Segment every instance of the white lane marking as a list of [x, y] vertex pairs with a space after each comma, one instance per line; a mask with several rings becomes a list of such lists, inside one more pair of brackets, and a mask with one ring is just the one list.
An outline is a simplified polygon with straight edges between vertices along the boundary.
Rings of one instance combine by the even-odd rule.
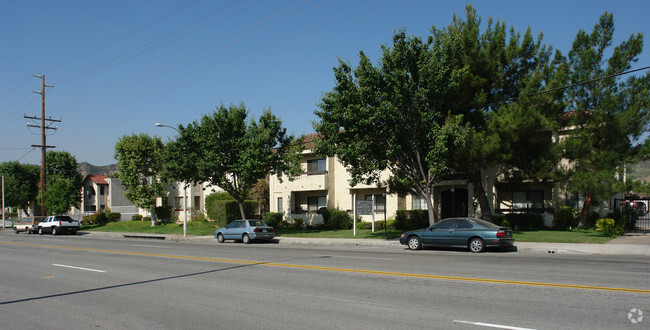
[[82, 270], [96, 272], [104, 273], [107, 271], [94, 269], [79, 267], [66, 265], [56, 264], [51, 264], [54, 266], [68, 268]]
[[354, 256], [350, 256], [330, 255], [314, 255], [314, 257], [323, 258], [327, 257], [344, 258], [350, 258], [363, 259], [390, 260], [394, 260], [394, 258], [390, 258], [374, 257], [368, 257]]
[[526, 328], [510, 326], [494, 324], [479, 322], [475, 322], [459, 320], [453, 320], [454, 323], [470, 324], [471, 325], [486, 327], [503, 329], [516, 330], [536, 330], [534, 329]]
[[139, 245], [135, 244], [131, 246], [141, 247], [145, 247], [162, 248], [168, 248], [167, 246], [163, 246], [149, 245]]

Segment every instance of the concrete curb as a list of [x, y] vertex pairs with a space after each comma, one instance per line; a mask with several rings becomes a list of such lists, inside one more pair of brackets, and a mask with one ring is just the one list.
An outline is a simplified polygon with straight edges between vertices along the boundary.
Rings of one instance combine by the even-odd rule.
[[[514, 251], [522, 253], [531, 253], [577, 255], [623, 255], [650, 256], [650, 244], [588, 244], [554, 243], [516, 242]], [[338, 246], [385, 247], [404, 248], [397, 239], [338, 239], [316, 238], [282, 237], [277, 237], [276, 240], [281, 244], [320, 246]], [[134, 233], [90, 232], [79, 232], [80, 235], [91, 237], [105, 237], [139, 239], [156, 239], [178, 241], [193, 241], [216, 242], [213, 236], [193, 236], [150, 234]]]

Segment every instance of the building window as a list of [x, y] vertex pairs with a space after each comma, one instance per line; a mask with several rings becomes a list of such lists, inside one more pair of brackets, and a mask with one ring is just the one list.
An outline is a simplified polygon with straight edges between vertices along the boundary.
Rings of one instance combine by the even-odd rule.
[[100, 195], [105, 195], [105, 188], [104, 186], [100, 186]]
[[415, 210], [423, 210], [428, 209], [427, 206], [426, 201], [424, 197], [420, 195], [412, 195], [412, 209]]
[[327, 205], [326, 196], [312, 196], [307, 198], [308, 202], [308, 211], [311, 212], [317, 212], [320, 208], [327, 207]]
[[544, 206], [544, 192], [541, 190], [534, 190], [530, 191], [516, 191], [512, 193], [512, 207], [514, 210], [533, 209], [542, 209]]
[[182, 210], [183, 208], [183, 197], [175, 197], [174, 200], [174, 206], [176, 210]]
[[278, 197], [277, 200], [277, 212], [282, 213], [284, 212], [283, 207], [283, 199], [282, 197]]
[[324, 159], [310, 159], [312, 160], [307, 160], [307, 171], [308, 173], [317, 174], [326, 172], [326, 160]]
[[[375, 194], [375, 211], [385, 212], [386, 197], [381, 194]], [[368, 200], [372, 200], [372, 195], [365, 195], [365, 199]]]

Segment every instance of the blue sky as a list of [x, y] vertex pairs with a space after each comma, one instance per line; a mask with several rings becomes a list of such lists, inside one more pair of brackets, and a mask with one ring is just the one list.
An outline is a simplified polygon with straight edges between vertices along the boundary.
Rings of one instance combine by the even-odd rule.
[[[376, 62], [381, 44], [390, 44], [394, 29], [405, 28], [408, 35], [427, 36], [432, 25], [441, 28], [450, 24], [454, 13], [463, 17], [467, 2], [424, 0], [333, 0], [291, 1], [269, 0], [215, 1], [176, 0], [36, 1], [1, 1], [0, 12], [3, 50], [0, 54], [0, 120], [3, 125], [0, 141], [0, 162], [18, 160], [22, 163], [40, 164], [40, 150], [29, 146], [41, 144], [38, 129], [28, 128], [24, 115], [40, 116], [40, 95], [31, 91], [40, 89], [40, 81], [31, 74], [44, 74], [48, 85], [56, 86], [46, 90], [46, 116], [62, 120], [48, 136], [48, 145], [54, 145], [57, 151], [68, 151], [81, 162], [103, 165], [114, 163], [114, 145], [121, 136], [139, 132], [161, 136], [164, 141], [174, 138], [174, 130], [153, 126], [157, 121], [172, 126], [189, 123], [212, 111], [220, 104], [244, 103], [256, 117], [268, 106], [294, 134], [312, 133], [313, 113], [322, 94], [333, 87], [333, 68], [341, 57], [356, 66], [360, 49]], [[646, 48], [634, 68], [650, 65], [647, 39], [650, 34], [650, 1], [495, 1], [472, 2], [485, 23], [491, 16], [522, 32], [529, 27], [536, 36], [543, 31], [543, 41], [566, 54], [579, 28], [590, 32], [603, 11], [614, 12], [615, 44], [640, 31], [646, 36]]]

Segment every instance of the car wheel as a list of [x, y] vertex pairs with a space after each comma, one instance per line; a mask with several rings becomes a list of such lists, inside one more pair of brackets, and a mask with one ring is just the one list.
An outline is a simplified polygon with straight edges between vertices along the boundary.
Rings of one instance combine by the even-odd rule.
[[43, 235], [43, 231], [42, 227], [39, 227], [38, 229], [38, 233], [39, 235]]
[[417, 236], [410, 236], [407, 241], [407, 245], [409, 249], [413, 250], [417, 250], [421, 249], [422, 246], [420, 238]]
[[19, 230], [18, 232], [17, 228], [14, 228], [14, 232], [15, 234], [19, 234]]
[[245, 244], [249, 244], [250, 242], [250, 238], [248, 234], [244, 234], [242, 238], [243, 243]]
[[485, 246], [484, 242], [481, 238], [475, 237], [470, 240], [468, 246], [471, 252], [475, 253], [479, 253], [484, 251], [485, 250]]
[[222, 234], [218, 234], [217, 237], [217, 239], [219, 243], [223, 243], [224, 242], [224, 238]]
[[56, 227], [53, 227], [52, 230], [52, 235], [57, 235], [59, 232]]

